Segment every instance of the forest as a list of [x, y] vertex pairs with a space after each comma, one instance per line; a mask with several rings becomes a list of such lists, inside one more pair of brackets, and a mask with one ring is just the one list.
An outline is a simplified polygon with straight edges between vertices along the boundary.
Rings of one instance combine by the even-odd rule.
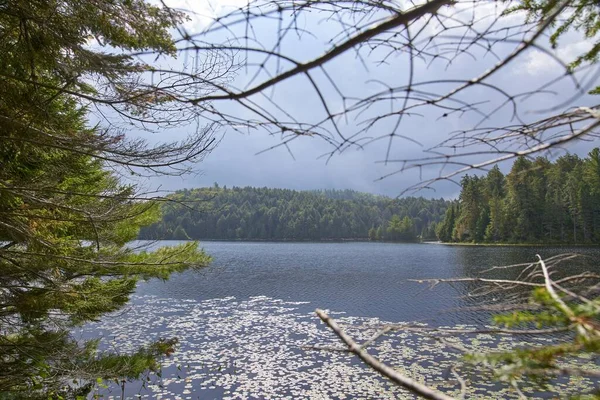
[[[435, 239], [435, 228], [443, 218], [450, 203], [442, 199], [431, 200], [420, 197], [411, 197], [396, 199], [348, 190], [298, 191], [287, 189], [220, 187], [217, 183], [213, 187], [181, 190], [169, 197], [171, 201], [162, 206], [163, 217], [160, 221], [141, 229], [139, 239], [203, 239], [248, 240], [328, 240], [363, 239], [393, 241], [415, 241], [419, 239]], [[193, 203], [194, 207], [186, 206]]]
[[437, 229], [439, 239], [446, 242], [493, 242], [516, 243], [561, 243], [600, 244], [600, 150], [596, 147], [584, 158], [569, 154], [563, 156], [552, 162], [542, 156], [531, 160], [524, 157], [517, 158], [506, 177], [496, 165], [484, 176], [465, 175], [461, 181], [461, 191], [458, 203], [448, 208], [444, 219]]

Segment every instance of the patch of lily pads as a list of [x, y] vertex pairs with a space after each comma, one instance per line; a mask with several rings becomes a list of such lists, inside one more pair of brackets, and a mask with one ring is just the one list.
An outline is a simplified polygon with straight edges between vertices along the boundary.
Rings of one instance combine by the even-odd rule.
[[[160, 338], [178, 337], [179, 345], [175, 353], [162, 359], [160, 372], [151, 374], [146, 379], [125, 383], [125, 397], [133, 399], [382, 399], [415, 398], [411, 393], [391, 383], [361, 363], [358, 358], [345, 350], [337, 338], [309, 309], [307, 303], [290, 302], [261, 296], [242, 300], [231, 297], [201, 301], [183, 300], [136, 295], [127, 310], [110, 316], [97, 323], [88, 324], [76, 334], [82, 337], [102, 337], [101, 349], [129, 352]], [[467, 383], [465, 398], [518, 398], [518, 394], [509, 385], [496, 382], [481, 371], [463, 366], [463, 351], [476, 352], [507, 350], [532, 343], [532, 339], [480, 334], [461, 337], [399, 330], [386, 333], [368, 347], [369, 352], [406, 375], [453, 396], [461, 396], [461, 384], [454, 371]], [[365, 342], [389, 322], [373, 318], [348, 316], [343, 313], [328, 312], [358, 342]], [[520, 389], [528, 396], [543, 397], [552, 392], [565, 396], [596, 388], [594, 381], [581, 378], [554, 380], [543, 395], [525, 384]], [[96, 392], [106, 399], [121, 399], [121, 386], [116, 384]], [[578, 360], [578, 367], [595, 367], [595, 360]]]

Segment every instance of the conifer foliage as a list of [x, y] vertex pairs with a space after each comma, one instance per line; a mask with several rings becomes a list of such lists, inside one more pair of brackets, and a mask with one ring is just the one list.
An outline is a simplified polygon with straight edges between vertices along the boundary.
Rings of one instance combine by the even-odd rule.
[[161, 341], [131, 354], [97, 353], [96, 342], [77, 342], [70, 334], [73, 327], [99, 318], [122, 307], [128, 300], [139, 278], [166, 278], [173, 272], [206, 265], [210, 259], [195, 243], [152, 251], [137, 251], [124, 245], [137, 237], [139, 227], [159, 218], [159, 207], [152, 202], [142, 201], [134, 186], [122, 183], [115, 171], [142, 169], [156, 171], [159, 166], [200, 157], [208, 139], [205, 131], [183, 143], [149, 147], [142, 141], [129, 141], [113, 125], [88, 123], [89, 110], [115, 106], [112, 112], [128, 110], [129, 116], [153, 122], [149, 110], [169, 102], [155, 94], [152, 98], [142, 76], [148, 65], [119, 51], [149, 51], [173, 55], [174, 47], [168, 29], [181, 21], [182, 15], [136, 0], [50, 0], [9, 0], [0, 5], [0, 397], [23, 398], [75, 397], [86, 394], [96, 379], [109, 378], [129, 379], [157, 366], [157, 357], [173, 352], [174, 341]]
[[437, 234], [441, 241], [474, 242], [550, 243], [600, 243], [600, 149], [595, 148], [583, 159], [575, 155], [565, 155], [552, 162], [541, 156], [533, 160], [521, 157], [516, 160], [509, 174], [504, 176], [497, 165], [483, 177], [468, 175], [464, 176], [461, 182], [462, 187], [458, 205], [448, 209], [443, 222], [438, 225]]

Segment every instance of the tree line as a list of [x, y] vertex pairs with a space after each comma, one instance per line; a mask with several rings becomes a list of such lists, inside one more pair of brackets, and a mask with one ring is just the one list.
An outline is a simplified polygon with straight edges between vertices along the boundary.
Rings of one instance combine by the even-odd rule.
[[497, 166], [491, 169], [486, 176], [465, 175], [461, 181], [461, 190], [459, 201], [448, 208], [444, 219], [437, 229], [438, 239], [447, 242], [563, 243], [594, 244], [600, 243], [600, 149], [594, 148], [585, 159], [574, 155], [565, 155], [552, 162], [542, 156], [532, 160], [524, 157], [517, 158], [506, 177]]
[[[442, 199], [427, 199], [420, 197], [411, 197], [396, 199], [347, 190], [299, 191], [284, 189], [244, 187], [219, 187], [216, 183], [214, 187], [180, 190], [170, 197], [172, 201], [162, 206], [163, 217], [160, 221], [142, 229], [139, 238], [144, 239], [213, 239], [236, 240], [324, 240], [363, 239], [397, 241], [413, 241], [419, 239], [435, 239], [435, 228], [442, 220], [450, 203]], [[186, 204], [200, 205], [194, 209]]]

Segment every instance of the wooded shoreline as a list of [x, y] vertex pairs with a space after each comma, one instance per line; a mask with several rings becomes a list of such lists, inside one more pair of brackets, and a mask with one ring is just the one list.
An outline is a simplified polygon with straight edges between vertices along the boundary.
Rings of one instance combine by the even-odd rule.
[[213, 242], [268, 243], [376, 243], [399, 244], [414, 244], [433, 245], [456, 246], [487, 247], [576, 247], [589, 248], [600, 247], [600, 244], [584, 243], [492, 243], [477, 243], [455, 242], [423, 241], [373, 241], [366, 238], [350, 238], [346, 239], [323, 239], [319, 240], [309, 239], [304, 240], [302, 239], [152, 239], [156, 241], [172, 241], [176, 242], [181, 241]]

